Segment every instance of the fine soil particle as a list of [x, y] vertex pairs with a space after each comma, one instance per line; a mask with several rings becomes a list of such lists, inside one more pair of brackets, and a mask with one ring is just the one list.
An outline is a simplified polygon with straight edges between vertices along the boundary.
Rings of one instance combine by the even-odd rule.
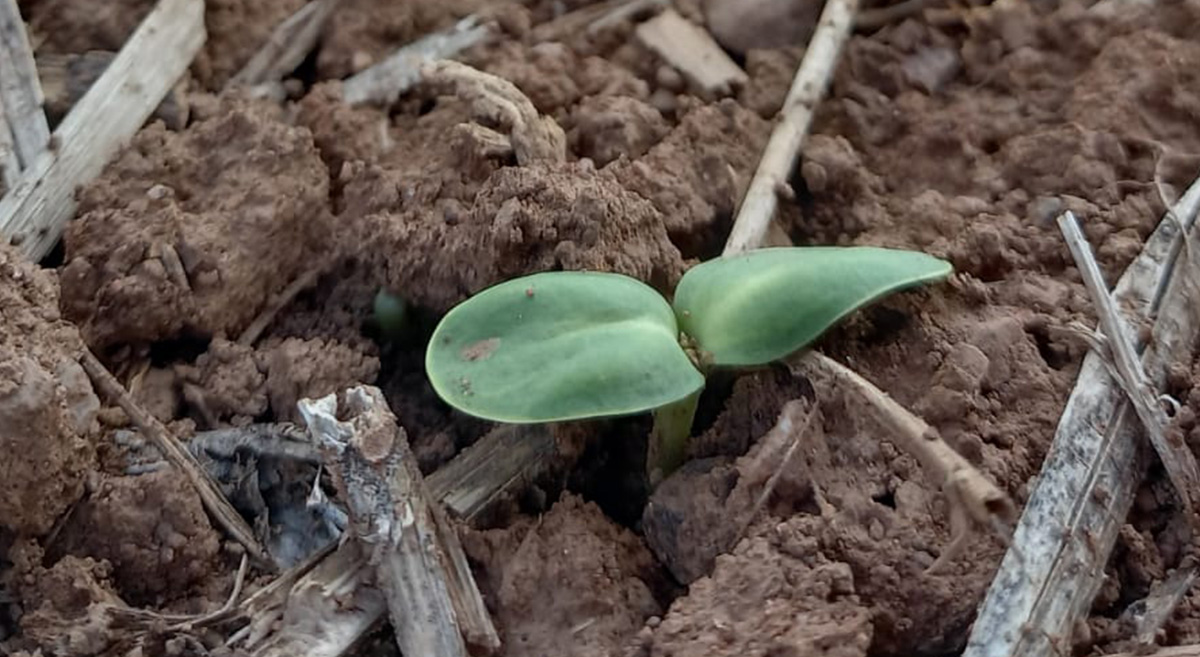
[[12, 585], [21, 595], [24, 611], [21, 621], [22, 642], [30, 646], [39, 646], [51, 654], [70, 657], [102, 654], [115, 636], [107, 612], [110, 608], [126, 606], [113, 588], [111, 567], [106, 561], [68, 556], [59, 560], [50, 567], [41, 565], [43, 554], [41, 549], [31, 544], [17, 545], [11, 554], [14, 564], [13, 573], [22, 573]]
[[828, 560], [820, 552], [817, 541], [806, 533], [801, 523], [785, 522], [762, 536], [742, 542], [731, 554], [718, 557], [713, 574], [694, 583], [687, 596], [677, 599], [661, 622], [649, 624], [626, 653], [626, 657], [671, 657], [689, 655], [741, 657], [771, 657], [781, 655], [814, 655], [844, 657], [864, 657], [871, 643], [870, 612], [860, 604], [855, 593], [855, 578], [848, 564]]
[[597, 506], [566, 494], [544, 517], [505, 529], [468, 534], [463, 543], [470, 557], [481, 566], [483, 587], [504, 642], [502, 656], [571, 655], [600, 657], [628, 641], [650, 617], [660, 614], [662, 609], [653, 592], [660, 575], [648, 550], [636, 535], [606, 519]]
[[138, 134], [130, 148], [105, 169], [104, 174], [81, 193], [79, 218], [69, 225], [66, 235], [66, 263], [62, 271], [64, 313], [77, 324], [92, 347], [147, 343], [187, 336], [237, 335], [259, 312], [267, 300], [295, 278], [325, 260], [329, 234], [328, 177], [307, 130], [286, 125], [263, 106], [234, 104], [224, 114], [174, 134], [154, 124]]
[[712, 105], [699, 105], [684, 114], [678, 125], [659, 143], [638, 159], [619, 161], [609, 167], [624, 187], [651, 201], [660, 213], [672, 240], [686, 257], [708, 258], [718, 253], [732, 223], [733, 213], [753, 174], [761, 149], [765, 145], [769, 126], [759, 117], [730, 100]]
[[[671, 289], [683, 271], [680, 256], [667, 237], [662, 215], [646, 200], [622, 187], [612, 175], [582, 163], [503, 168], [488, 178], [469, 206], [447, 198], [433, 206], [420, 197], [420, 192], [380, 170], [369, 169], [347, 187], [345, 195], [352, 208], [345, 220], [359, 222], [369, 236], [362, 241], [387, 256], [388, 286], [419, 306], [443, 311], [488, 286], [516, 276], [539, 271], [585, 269], [621, 273], [644, 280], [664, 291]], [[431, 263], [429, 253], [439, 254]], [[410, 199], [410, 189], [419, 195]]]
[[316, 399], [355, 385], [373, 383], [379, 371], [379, 359], [333, 340], [288, 338], [269, 340], [256, 349], [221, 339], [214, 340], [193, 367], [179, 367], [184, 379], [198, 388], [200, 392], [187, 398], [203, 420], [212, 425], [227, 422], [237, 425], [247, 424], [268, 412], [276, 422], [299, 422], [301, 418], [295, 406], [300, 399]]
[[96, 414], [100, 406], [85, 372], [76, 360], [84, 348], [77, 330], [61, 318], [58, 306], [59, 289], [54, 275], [27, 263], [15, 249], [0, 245], [0, 353], [0, 476], [0, 525], [19, 534], [39, 535], [49, 531], [57, 518], [83, 494], [85, 478], [96, 462], [93, 442], [98, 436]]
[[208, 581], [218, 569], [217, 557], [220, 549], [220, 537], [211, 526], [198, 495], [187, 479], [174, 469], [166, 468], [145, 475], [106, 477], [72, 514], [53, 547], [53, 556], [65, 554], [103, 560], [112, 565], [114, 581], [122, 598], [134, 605], [155, 605], [187, 594]]

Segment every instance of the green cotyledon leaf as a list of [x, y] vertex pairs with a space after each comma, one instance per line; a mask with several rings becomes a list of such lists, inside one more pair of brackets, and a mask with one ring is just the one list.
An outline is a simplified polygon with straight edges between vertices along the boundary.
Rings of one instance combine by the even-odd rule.
[[781, 359], [808, 345], [846, 315], [889, 294], [924, 283], [944, 279], [953, 272], [950, 263], [919, 252], [871, 247], [791, 247], [762, 249], [706, 262], [688, 270], [677, 288], [673, 304], [683, 332], [690, 336], [714, 366], [755, 366]]
[[435, 329], [426, 354], [426, 371], [437, 393], [449, 404], [468, 414], [490, 420], [511, 423], [549, 422], [637, 414], [680, 400], [703, 387], [704, 379], [679, 344], [677, 320], [669, 304], [652, 288], [632, 278], [615, 274], [584, 272], [551, 272], [522, 277], [488, 288], [452, 309]]

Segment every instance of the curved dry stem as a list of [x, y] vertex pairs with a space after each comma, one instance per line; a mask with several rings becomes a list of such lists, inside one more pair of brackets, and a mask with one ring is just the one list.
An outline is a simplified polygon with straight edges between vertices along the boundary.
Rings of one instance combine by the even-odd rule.
[[530, 100], [511, 82], [460, 63], [447, 60], [426, 63], [421, 70], [422, 77], [427, 83], [447, 88], [470, 105], [475, 120], [509, 133], [518, 164], [524, 166], [536, 161], [566, 162], [566, 137], [562, 129], [553, 118], [540, 115]]

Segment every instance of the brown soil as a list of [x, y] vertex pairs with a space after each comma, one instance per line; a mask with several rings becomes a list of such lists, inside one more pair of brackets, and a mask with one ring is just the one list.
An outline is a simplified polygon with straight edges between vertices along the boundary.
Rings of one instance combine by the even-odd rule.
[[567, 494], [541, 518], [469, 537], [467, 545], [468, 555], [481, 564], [482, 578], [498, 624], [504, 629], [505, 655], [606, 655], [662, 609], [651, 588], [661, 576], [649, 552], [637, 536], [609, 520], [596, 505]]
[[63, 308], [93, 346], [137, 345], [192, 336], [237, 335], [257, 316], [271, 296], [324, 259], [329, 239], [328, 178], [308, 130], [288, 126], [264, 106], [234, 104], [226, 113], [193, 126], [185, 133], [170, 133], [157, 124], [145, 129], [102, 177], [81, 192], [79, 215], [65, 236], [67, 262], [62, 270]]
[[[637, 44], [630, 20], [597, 34], [578, 28], [539, 43], [540, 27], [588, 1], [507, 3], [346, 0], [335, 12], [318, 51], [298, 72], [293, 104], [198, 97], [192, 123], [176, 133], [151, 124], [80, 196], [80, 211], [66, 233], [64, 263], [41, 271], [0, 249], [0, 403], [3, 546], [13, 648], [86, 655], [111, 639], [94, 609], [124, 603], [163, 609], [212, 610], [229, 584], [230, 558], [192, 491], [171, 468], [132, 477], [129, 431], [123, 414], [100, 407], [75, 359], [86, 342], [150, 411], [182, 432], [297, 419], [295, 402], [363, 382], [383, 388], [427, 472], [493, 428], [442, 405], [424, 376], [424, 342], [442, 312], [493, 283], [537, 270], [590, 269], [626, 273], [668, 293], [688, 266], [719, 253], [792, 78], [815, 3], [681, 1], [681, 14], [710, 24], [751, 78], [734, 96], [710, 101], [688, 94], [680, 74]], [[1188, 2], [1109, 11], [1077, 3], [1000, 3], [954, 14], [948, 21], [906, 20], [851, 38], [780, 206], [780, 224], [797, 244], [868, 244], [920, 249], [952, 261], [959, 275], [947, 284], [890, 298], [842, 323], [817, 345], [919, 413], [1020, 504], [1026, 501], [1085, 352], [1055, 329], [1074, 321], [1094, 323], [1091, 306], [1053, 220], [1065, 208], [1079, 215], [1110, 282], [1133, 260], [1170, 199], [1200, 171], [1200, 47], [1191, 41], [1200, 13]], [[937, 484], [834, 384], [779, 368], [713, 378], [704, 394], [687, 465], [649, 495], [641, 478], [648, 419], [632, 418], [558, 429], [573, 447], [568, 467], [492, 518], [491, 529], [464, 529], [464, 541], [509, 655], [804, 655], [937, 656], [959, 653], [1005, 546], [981, 536], [940, 575], [926, 572], [950, 540], [946, 504]], [[514, 122], [479, 85], [423, 84], [387, 108], [344, 106], [337, 80], [378, 61], [397, 47], [480, 9], [502, 26], [496, 39], [465, 54], [462, 61], [514, 83], [537, 111]], [[1129, 649], [1130, 627], [1120, 615], [1192, 551], [1169, 487], [1154, 467], [1122, 535], [1078, 652]], [[48, 53], [117, 48], [151, 3], [130, 0], [97, 11], [79, 0], [30, 0], [22, 3]], [[208, 3], [210, 42], [192, 71], [208, 89], [217, 89], [298, 1]], [[239, 455], [223, 479], [248, 517], [278, 503], [272, 486], [304, 500], [314, 477]], [[757, 517], [750, 510], [778, 462], [766, 437], [792, 399], [813, 407], [801, 451]], [[1177, 371], [1167, 392], [1185, 402], [1172, 427], [1200, 450], [1199, 361]], [[1163, 634], [1165, 644], [1200, 642], [1200, 594], [1190, 592]], [[286, 286], [308, 273], [317, 281], [278, 312], [257, 341], [237, 339]], [[385, 336], [372, 318], [372, 299], [383, 288], [406, 300], [409, 324]], [[788, 17], [757, 22], [773, 6], [786, 6]]]
[[0, 393], [0, 448], [6, 456], [0, 462], [0, 524], [4, 529], [22, 535], [38, 536], [49, 531], [59, 516], [81, 497], [87, 472], [94, 466], [98, 425], [95, 419], [99, 404], [86, 375], [76, 360], [84, 347], [77, 330], [59, 316], [57, 277], [26, 263], [14, 249], [0, 246]]
[[58, 536], [49, 556], [53, 560], [57, 555], [70, 554], [111, 564], [113, 581], [122, 599], [137, 606], [153, 606], [194, 593], [196, 586], [207, 583], [216, 569], [221, 537], [212, 528], [198, 496], [190, 484], [175, 471], [165, 469], [136, 477], [121, 476], [105, 478], [72, 513]]

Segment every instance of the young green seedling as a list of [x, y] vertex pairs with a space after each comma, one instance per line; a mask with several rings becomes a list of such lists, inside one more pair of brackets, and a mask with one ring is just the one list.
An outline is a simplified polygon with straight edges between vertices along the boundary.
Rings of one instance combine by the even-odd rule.
[[655, 423], [647, 466], [653, 480], [670, 473], [682, 462], [699, 396], [710, 370], [765, 365], [803, 349], [846, 315], [893, 292], [949, 276], [951, 264], [918, 252], [866, 247], [807, 247], [763, 249], [707, 262], [690, 269], [680, 281], [671, 304], [649, 286], [623, 275], [588, 272], [549, 272], [522, 277], [490, 287], [452, 309], [435, 329], [426, 356], [426, 369], [435, 390], [448, 404], [470, 415], [505, 423], [536, 423], [614, 417], [654, 411]]

